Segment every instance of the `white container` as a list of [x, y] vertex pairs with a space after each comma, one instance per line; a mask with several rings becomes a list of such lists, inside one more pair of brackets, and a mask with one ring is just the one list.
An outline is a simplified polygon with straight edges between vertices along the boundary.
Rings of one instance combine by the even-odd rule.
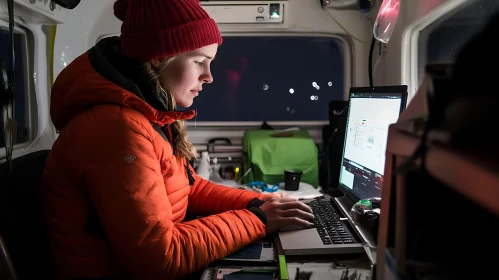
[[197, 175], [206, 180], [209, 180], [210, 174], [210, 159], [207, 151], [203, 151], [202, 153], [201, 151], [201, 158], [198, 166], [196, 170]]
[[213, 159], [213, 164], [212, 169], [213, 171], [210, 177], [210, 181], [220, 183], [224, 181], [225, 181], [220, 175], [220, 170], [221, 166], [218, 162], [218, 159], [216, 158]]

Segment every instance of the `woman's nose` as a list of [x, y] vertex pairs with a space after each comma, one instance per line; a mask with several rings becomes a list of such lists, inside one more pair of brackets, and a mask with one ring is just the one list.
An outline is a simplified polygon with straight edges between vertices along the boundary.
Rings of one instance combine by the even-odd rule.
[[213, 82], [213, 77], [210, 71], [207, 72], [207, 73], [203, 75], [200, 79], [202, 82], [207, 83], [209, 84]]

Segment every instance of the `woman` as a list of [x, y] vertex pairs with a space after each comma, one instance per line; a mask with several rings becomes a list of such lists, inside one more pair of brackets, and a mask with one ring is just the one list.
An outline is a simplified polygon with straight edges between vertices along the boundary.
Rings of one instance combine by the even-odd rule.
[[[187, 162], [197, 155], [186, 134], [184, 120], [193, 118], [195, 111], [175, 111], [176, 106], [187, 108], [200, 93], [204, 85], [213, 81], [210, 71], [210, 65], [222, 40], [217, 26], [201, 7], [198, 0], [129, 0], [115, 3], [115, 14], [123, 21], [121, 38], [104, 38], [94, 47], [76, 59], [59, 74], [52, 90], [51, 117], [60, 134], [47, 161], [43, 179], [43, 194], [51, 251], [59, 279], [78, 278], [96, 279], [110, 276], [143, 279], [178, 279], [197, 271], [215, 260], [228, 255], [280, 228], [292, 224], [310, 227], [311, 211], [306, 205], [293, 199], [263, 196], [256, 193], [219, 186], [198, 177]], [[187, 213], [206, 217], [184, 222]]]

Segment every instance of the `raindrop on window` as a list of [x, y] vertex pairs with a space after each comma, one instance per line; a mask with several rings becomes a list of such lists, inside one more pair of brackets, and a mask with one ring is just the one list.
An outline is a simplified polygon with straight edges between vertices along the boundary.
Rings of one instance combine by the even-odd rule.
[[288, 112], [292, 109], [290, 107], [286, 107], [286, 111], [288, 111]]
[[313, 87], [317, 87], [319, 85], [315, 82], [313, 82], [312, 85]]
[[330, 87], [334, 84], [331, 82], [332, 81], [328, 82], [328, 86], [330, 86]]
[[292, 95], [294, 93], [294, 89], [292, 88], [290, 88], [289, 91]]
[[264, 84], [263, 87], [263, 88], [266, 92], [269, 88], [268, 84]]

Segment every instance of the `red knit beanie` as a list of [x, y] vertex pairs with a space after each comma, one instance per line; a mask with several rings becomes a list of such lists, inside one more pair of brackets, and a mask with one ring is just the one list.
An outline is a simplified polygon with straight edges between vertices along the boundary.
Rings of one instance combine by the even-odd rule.
[[222, 44], [222, 39], [218, 27], [215, 22], [200, 5], [199, 0], [119, 0], [114, 3], [115, 14], [119, 19], [123, 14], [123, 7], [127, 6], [126, 13], [121, 28], [121, 52], [126, 56], [143, 61], [149, 61], [156, 59], [172, 56], [197, 49], [212, 44]]

